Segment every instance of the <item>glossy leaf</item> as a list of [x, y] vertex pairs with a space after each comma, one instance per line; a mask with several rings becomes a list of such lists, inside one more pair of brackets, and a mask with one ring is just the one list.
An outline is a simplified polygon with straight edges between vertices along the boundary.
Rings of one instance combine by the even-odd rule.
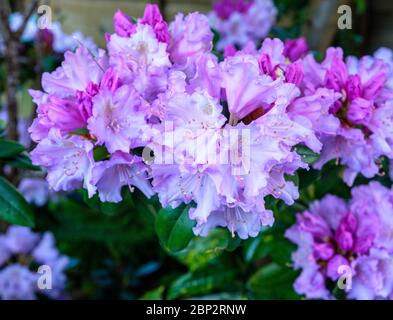
[[294, 150], [301, 156], [303, 161], [308, 164], [312, 164], [318, 161], [320, 157], [319, 154], [316, 153], [307, 147], [301, 145], [297, 145]]
[[34, 215], [32, 210], [30, 206], [26, 201], [22, 195], [15, 189], [15, 187], [6, 180], [0, 176], [0, 219], [10, 223], [30, 227], [34, 227]]
[[31, 160], [27, 155], [23, 154], [20, 154], [15, 157], [7, 161], [7, 165], [11, 166], [12, 167], [27, 170], [35, 171], [39, 171], [42, 169], [38, 166], [33, 165]]
[[24, 146], [14, 141], [10, 140], [0, 140], [0, 158], [11, 158], [19, 154], [25, 150]]
[[281, 266], [275, 263], [271, 263], [261, 268], [249, 279], [248, 283], [248, 287], [252, 298], [261, 299], [297, 299], [298, 295], [293, 291], [292, 285], [298, 274], [291, 269]]
[[173, 210], [169, 208], [161, 209], [159, 212], [156, 219], [156, 230], [161, 243], [165, 247], [172, 252], [176, 252], [181, 250], [185, 248], [189, 243], [194, 236], [192, 229], [195, 225], [195, 221], [190, 220], [188, 216], [188, 212], [191, 206], [181, 206]]

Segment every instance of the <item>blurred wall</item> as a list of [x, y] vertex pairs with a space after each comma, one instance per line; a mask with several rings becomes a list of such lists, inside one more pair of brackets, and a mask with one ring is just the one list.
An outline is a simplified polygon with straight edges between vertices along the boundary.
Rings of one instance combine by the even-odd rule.
[[368, 15], [369, 19], [368, 26], [368, 34], [367, 38], [368, 42], [368, 47], [371, 52], [378, 48], [382, 46], [388, 47], [393, 49], [393, 0], [369, 0], [369, 10]]
[[121, 9], [130, 16], [136, 17], [141, 16], [147, 3], [158, 3], [166, 19], [171, 19], [179, 11], [184, 13], [196, 11], [203, 12], [208, 12], [211, 7], [211, 0], [148, 0], [57, 0], [49, 0], [48, 3], [51, 6], [53, 15], [55, 20], [60, 20], [65, 31], [70, 33], [76, 30], [82, 31], [85, 35], [90, 36], [100, 45], [104, 45], [104, 32], [113, 32], [113, 15], [117, 9]]
[[[146, 3], [158, 3], [166, 19], [172, 19], [177, 12], [182, 12], [186, 13], [195, 11], [208, 12], [211, 8], [212, 0], [46, 0], [52, 9], [55, 19], [61, 21], [65, 31], [70, 33], [76, 30], [81, 30], [85, 35], [90, 36], [100, 45], [104, 45], [104, 31], [113, 32], [113, 14], [118, 8], [130, 15], [135, 17], [142, 16]], [[336, 30], [337, 8], [339, 4], [350, 4], [353, 0], [310, 0], [310, 17], [314, 17], [315, 21], [311, 21], [304, 32], [313, 48], [323, 51], [330, 43]], [[367, 0], [367, 25], [365, 29], [366, 42], [365, 49], [370, 52], [381, 46], [393, 47], [393, 0]], [[332, 10], [326, 10], [326, 4], [329, 4]], [[331, 17], [331, 20], [323, 19], [324, 16]]]

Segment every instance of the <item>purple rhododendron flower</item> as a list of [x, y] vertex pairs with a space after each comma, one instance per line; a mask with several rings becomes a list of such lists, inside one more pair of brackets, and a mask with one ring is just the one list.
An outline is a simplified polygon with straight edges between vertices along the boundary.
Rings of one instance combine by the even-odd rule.
[[325, 60], [319, 64], [309, 55], [303, 59], [304, 79], [302, 87], [307, 96], [323, 88], [333, 90], [339, 97], [329, 109], [329, 113], [335, 117], [340, 124], [337, 131], [328, 134], [322, 132], [321, 139], [324, 145], [320, 161], [316, 163], [315, 167], [320, 168], [331, 159], [338, 159], [346, 168], [343, 178], [348, 185], [352, 184], [358, 173], [370, 178], [378, 174], [379, 168], [376, 163], [379, 157], [383, 156], [392, 157], [391, 140], [391, 134], [386, 122], [382, 120], [381, 115], [386, 119], [389, 108], [389, 100], [391, 96], [388, 85], [388, 79], [389, 65], [382, 60], [367, 56], [359, 60], [350, 56], [345, 63], [342, 50], [338, 48], [328, 48]]
[[[38, 293], [42, 294], [54, 299], [61, 299], [66, 297], [65, 293], [66, 279], [65, 271], [69, 263], [69, 257], [61, 255], [56, 246], [55, 240], [52, 233], [48, 232], [42, 234], [34, 233], [30, 228], [15, 226], [9, 226], [5, 234], [0, 235], [0, 246], [1, 250], [0, 257], [0, 299], [9, 300], [31, 300], [36, 299]], [[33, 264], [40, 265], [45, 265], [49, 267], [51, 271], [51, 288], [41, 289], [38, 285], [40, 274], [30, 268]], [[13, 262], [18, 260], [18, 264]]]
[[247, 12], [253, 3], [253, 1], [251, 0], [216, 0], [213, 4], [213, 9], [218, 16], [223, 19], [226, 19], [230, 17], [230, 15], [236, 12], [244, 13]]
[[308, 53], [309, 49], [306, 41], [305, 38], [299, 38], [297, 39], [290, 39], [285, 41], [284, 51], [284, 55], [293, 62], [295, 62], [299, 59], [301, 58]]
[[62, 137], [59, 130], [54, 128], [50, 130], [47, 138], [43, 139], [31, 153], [33, 164], [45, 166], [48, 170], [47, 180], [51, 188], [56, 191], [70, 191], [83, 185], [88, 189], [90, 194], [95, 192], [94, 187], [90, 184], [89, 179], [91, 173], [93, 162], [93, 144], [89, 141], [77, 135], [72, 135], [69, 137]]
[[27, 267], [17, 264], [13, 264], [6, 267], [0, 271], [0, 298], [4, 300], [34, 300], [36, 297], [35, 288], [38, 275], [30, 271]]
[[107, 90], [103, 90], [93, 98], [93, 113], [91, 118], [89, 118], [87, 126], [91, 134], [97, 138], [97, 145], [105, 144], [107, 150], [111, 153], [118, 151], [129, 152], [131, 148], [139, 146], [139, 138], [144, 127], [147, 126], [143, 113], [138, 111], [143, 108], [143, 100], [132, 87], [126, 85], [121, 87], [113, 93]]
[[147, 4], [144, 12], [144, 16], [142, 18], [139, 22], [143, 24], [147, 24], [151, 26], [153, 29], [155, 33], [157, 38], [160, 42], [164, 42], [168, 44], [169, 44], [170, 40], [170, 35], [168, 29], [167, 23], [164, 21], [162, 16], [157, 5], [155, 4]]
[[[292, 255], [295, 269], [302, 269], [302, 273], [295, 283], [294, 288], [299, 294], [303, 294], [308, 298], [320, 298], [327, 299], [332, 297], [327, 288], [328, 281], [337, 282], [342, 274], [342, 268], [347, 267], [351, 270], [349, 283], [345, 290], [349, 299], [391, 299], [393, 292], [393, 275], [392, 271], [393, 263], [392, 238], [391, 234], [393, 211], [393, 191], [384, 187], [375, 181], [370, 184], [353, 188], [351, 199], [347, 204], [341, 199], [331, 195], [327, 195], [321, 200], [313, 202], [310, 206], [309, 210], [298, 214], [296, 223], [286, 233], [286, 237], [296, 244], [299, 248]], [[315, 282], [318, 277], [318, 286]]]
[[[92, 198], [97, 192], [101, 201], [121, 202], [123, 188], [138, 189], [148, 197], [156, 193], [163, 207], [190, 204], [189, 217], [196, 221], [195, 234], [206, 235], [213, 227], [224, 227], [244, 238], [256, 236], [262, 228], [270, 226], [274, 223], [273, 213], [265, 207], [264, 198], [270, 195], [290, 205], [299, 197], [298, 187], [286, 177], [307, 166], [295, 147], [303, 144], [317, 153], [324, 150], [321, 161], [338, 154], [335, 138], [342, 137], [339, 146], [345, 148], [349, 139], [356, 140], [366, 149], [387, 149], [389, 138], [378, 119], [389, 112], [388, 104], [375, 108], [377, 102], [370, 103], [370, 98], [384, 92], [379, 61], [374, 76], [360, 72], [358, 77], [351, 73], [344, 62], [340, 64], [340, 52], [330, 50], [327, 59], [321, 65], [305, 54], [306, 46], [303, 38], [285, 43], [277, 39], [264, 39], [260, 49], [248, 38], [240, 51], [233, 45], [220, 63], [212, 51], [213, 35], [206, 16], [198, 13], [177, 16], [168, 29], [156, 5], [148, 5], [143, 17], [133, 22], [119, 10], [115, 15], [115, 33], [107, 37], [107, 52], [99, 50], [94, 54], [82, 46], [74, 53], [68, 52], [61, 67], [54, 72], [43, 76], [43, 91], [30, 91], [37, 107], [37, 117], [29, 131], [38, 144], [32, 152], [33, 162], [46, 168], [49, 186], [56, 191], [84, 187]], [[261, 25], [261, 18], [268, 12], [270, 19], [275, 16], [275, 9], [271, 1], [256, 0], [233, 12], [228, 19], [246, 14], [250, 26]], [[346, 120], [356, 122], [356, 126], [366, 125], [375, 132], [382, 132], [366, 140], [361, 129], [348, 132], [344, 130], [338, 109], [342, 103], [344, 89], [353, 104], [346, 109]], [[361, 242], [355, 242], [344, 228], [334, 239], [344, 247], [357, 251], [367, 250], [372, 235], [366, 235]], [[373, 172], [374, 167], [363, 148], [353, 154], [363, 172]], [[320, 257], [331, 260], [336, 252], [329, 246], [320, 246]], [[259, 40], [266, 35], [267, 29], [254, 26]], [[105, 154], [99, 161], [93, 156], [98, 148]], [[155, 155], [152, 159], [145, 159], [148, 149]], [[321, 278], [311, 272], [303, 277], [314, 277]]]
[[18, 189], [24, 197], [29, 203], [33, 203], [38, 206], [42, 206], [48, 202], [49, 196], [49, 188], [48, 184], [44, 179], [40, 178], [35, 178], [23, 178], [19, 184]]
[[119, 10], [115, 13], [114, 18], [114, 30], [116, 34], [122, 37], [129, 37], [134, 33], [136, 29], [136, 25], [132, 22], [130, 17], [128, 17], [125, 13], [120, 10]]
[[[169, 128], [164, 128], [165, 132], [173, 134], [173, 145], [161, 140], [152, 142], [152, 148], [155, 154], [159, 155], [170, 149], [174, 149], [175, 164], [165, 164], [166, 157], [162, 156], [158, 164], [152, 163], [153, 188], [158, 194], [162, 205], [175, 207], [182, 203], [196, 202], [197, 206], [189, 211], [190, 217], [198, 222], [193, 232], [202, 235], [207, 235], [210, 229], [218, 226], [227, 227], [232, 233], [236, 233], [243, 238], [257, 235], [263, 226], [271, 226], [274, 220], [272, 212], [265, 209], [263, 197], [270, 194], [290, 204], [298, 197], [297, 189], [292, 183], [285, 180], [284, 174], [293, 174], [296, 169], [306, 166], [298, 155], [292, 149], [297, 143], [305, 143], [317, 151], [322, 147], [310, 129], [292, 121], [285, 112], [286, 108], [300, 92], [293, 84], [286, 84], [281, 80], [273, 81], [270, 76], [261, 74], [257, 60], [250, 55], [239, 55], [227, 59], [235, 59], [233, 66], [226, 59], [222, 64], [222, 84], [230, 111], [234, 111], [231, 107], [233, 102], [239, 102], [244, 104], [235, 115], [240, 119], [253, 111], [252, 103], [259, 107], [258, 102], [266, 101], [266, 114], [248, 124], [240, 123], [234, 126], [224, 125], [227, 119], [221, 114], [222, 108], [217, 100], [210, 96], [206, 91], [196, 92], [191, 95], [178, 92], [167, 97], [161, 119], [173, 123]], [[248, 93], [247, 82], [230, 79], [236, 74], [233, 69], [246, 77], [251, 65], [254, 69], [251, 77], [263, 79], [260, 87], [256, 87], [255, 92]], [[245, 157], [249, 146], [248, 164], [235, 157], [226, 162], [208, 161], [215, 158], [244, 152]], [[231, 130], [247, 133], [231, 141]], [[245, 84], [246, 92], [236, 87], [235, 83]], [[188, 113], [181, 112], [188, 105], [192, 107]], [[239, 140], [247, 143], [239, 148]], [[241, 98], [235, 97], [231, 94], [239, 94]], [[207, 143], [200, 145], [201, 140]]]
[[12, 226], [8, 228], [6, 235], [5, 242], [8, 249], [11, 253], [27, 253], [32, 250], [32, 249], [36, 244], [39, 238], [39, 237], [28, 228], [16, 226]]
[[279, 85], [270, 77], [260, 73], [258, 62], [252, 55], [239, 55], [227, 58], [222, 65], [223, 75], [223, 82], [222, 86], [225, 92], [226, 98], [228, 102], [228, 107], [230, 112], [240, 119], [245, 117], [259, 107], [267, 108], [276, 100], [276, 93], [275, 86]]
[[213, 11], [209, 13], [209, 21], [210, 25], [220, 36], [217, 45], [217, 49], [223, 51], [229, 45], [236, 45], [244, 48], [250, 41], [256, 43], [262, 40], [269, 32], [276, 20], [277, 10], [272, 0], [219, 0], [214, 3], [213, 7]]
[[121, 193], [121, 188], [126, 185], [131, 189], [134, 186], [141, 190], [147, 197], [151, 197], [154, 194], [148, 181], [146, 173], [147, 169], [141, 158], [122, 152], [118, 151], [113, 153], [110, 160], [103, 161], [97, 163], [93, 170], [92, 177], [92, 182], [97, 188], [101, 201], [106, 202], [119, 202], [122, 200]]
[[179, 12], [176, 16], [174, 21], [170, 24], [169, 29], [172, 38], [168, 50], [169, 51], [171, 60], [179, 70], [186, 71], [191, 68], [194, 61], [200, 56], [211, 51], [212, 47], [213, 34], [209, 26], [206, 16], [198, 13], [192, 13], [185, 16]]

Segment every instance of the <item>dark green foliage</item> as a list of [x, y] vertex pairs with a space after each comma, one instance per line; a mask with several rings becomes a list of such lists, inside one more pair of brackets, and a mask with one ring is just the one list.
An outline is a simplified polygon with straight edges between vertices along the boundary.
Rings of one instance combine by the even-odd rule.
[[31, 227], [35, 226], [34, 225], [34, 214], [32, 210], [29, 205], [23, 197], [7, 180], [0, 176], [0, 220], [2, 220], [13, 224]]

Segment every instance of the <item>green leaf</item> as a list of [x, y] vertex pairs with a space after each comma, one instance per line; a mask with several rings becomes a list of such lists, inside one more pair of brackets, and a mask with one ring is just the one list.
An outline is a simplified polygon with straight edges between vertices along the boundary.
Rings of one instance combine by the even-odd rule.
[[190, 243], [185, 249], [175, 253], [174, 255], [179, 261], [187, 266], [191, 272], [206, 265], [226, 252], [235, 250], [234, 249], [242, 242], [238, 237], [232, 238], [230, 232], [226, 229], [217, 228], [209, 232], [208, 236], [204, 237], [194, 237]]
[[297, 272], [295, 272], [291, 269], [286, 267], [280, 266], [274, 263], [271, 263], [259, 269], [249, 280], [247, 286], [252, 297], [258, 299], [298, 299], [299, 297], [294, 291], [292, 286], [297, 276]]
[[51, 55], [45, 55], [42, 59], [41, 61], [42, 65], [43, 71], [48, 72], [49, 72], [53, 71], [56, 67], [58, 62], [57, 62], [55, 57]]
[[313, 183], [320, 179], [321, 175], [320, 171], [319, 170], [309, 169], [311, 170], [302, 169], [297, 172], [298, 173], [299, 181], [299, 189], [302, 190], [308, 187]]
[[86, 128], [82, 128], [74, 130], [70, 133], [72, 134], [83, 135], [90, 134], [89, 130]]
[[346, 199], [350, 196], [350, 189], [343, 181], [342, 176], [344, 169], [342, 166], [336, 164], [334, 159], [332, 160], [326, 164], [325, 164], [321, 171], [321, 176], [315, 184], [315, 198], [322, 198], [325, 194], [330, 193]]
[[77, 194], [73, 194], [68, 198], [62, 198], [55, 202], [50, 202], [49, 207], [50, 215], [46, 217], [42, 215], [39, 216], [39, 226], [54, 232], [58, 239], [70, 241], [91, 241], [109, 244], [122, 243], [128, 245], [132, 243], [139, 244], [135, 247], [155, 241], [154, 236], [153, 218], [145, 212], [137, 212], [127, 205], [120, 211], [113, 215], [106, 215], [102, 213], [101, 208], [96, 209], [88, 206], [84, 203], [81, 195]]
[[181, 206], [175, 209], [165, 208], [160, 210], [156, 218], [156, 231], [162, 245], [172, 252], [176, 252], [181, 250], [185, 248], [189, 243], [194, 236], [192, 229], [195, 225], [195, 221], [190, 220], [188, 216], [188, 212], [191, 206]]
[[178, 278], [170, 287], [168, 293], [168, 299], [175, 299], [181, 297], [189, 297], [204, 294], [219, 290], [224, 291], [229, 291], [233, 286], [237, 271], [232, 268], [219, 268], [209, 267], [211, 268], [206, 268], [193, 272], [187, 273]]
[[10, 158], [15, 156], [19, 154], [25, 150], [25, 147], [22, 145], [14, 141], [8, 140], [0, 140], [0, 158]]
[[222, 293], [209, 294], [211, 295], [195, 296], [191, 298], [194, 300], [247, 300], [241, 292], [220, 292]]
[[281, 235], [279, 235], [273, 240], [272, 245], [271, 256], [273, 261], [278, 264], [284, 266], [288, 265], [291, 261], [291, 255], [295, 248], [295, 246]]
[[145, 293], [140, 299], [141, 300], [161, 300], [163, 299], [163, 295], [165, 288], [164, 286], [160, 286], [157, 288], [152, 290]]
[[356, 10], [359, 15], [361, 15], [365, 13], [367, 5], [366, 6], [366, 1], [364, 0], [355, 0], [356, 6]]
[[271, 251], [271, 247], [269, 244], [272, 240], [273, 238], [270, 234], [269, 236], [265, 235], [259, 235], [258, 237], [249, 239], [246, 243], [244, 247], [244, 258], [245, 262], [249, 263], [253, 261], [267, 257], [268, 255]]
[[95, 148], [94, 149], [93, 151], [94, 159], [96, 162], [108, 159], [110, 155], [106, 148], [103, 146], [99, 146]]
[[82, 194], [84, 202], [91, 208], [105, 215], [112, 216], [122, 212], [127, 208], [126, 204], [122, 201], [118, 203], [106, 202], [102, 202], [97, 194], [95, 195], [91, 198], [89, 198], [88, 192], [84, 189], [82, 190], [77, 190]]
[[24, 154], [21, 154], [7, 161], [7, 164], [12, 167], [17, 168], [28, 170], [37, 171], [41, 171], [41, 168], [38, 166], [33, 165], [31, 160], [28, 156]]
[[318, 161], [320, 157], [317, 153], [313, 152], [312, 150], [305, 146], [301, 145], [297, 145], [294, 149], [302, 158], [304, 162], [308, 164], [312, 164]]
[[268, 259], [280, 265], [285, 266], [291, 263], [291, 255], [295, 248], [295, 246], [283, 236], [284, 231], [276, 226], [263, 233], [253, 239], [248, 240], [245, 245], [244, 258], [247, 263], [259, 261], [264, 259]]
[[3, 137], [5, 134], [6, 129], [7, 125], [5, 121], [1, 119], [0, 120], [0, 137]]
[[292, 175], [286, 175], [285, 178], [287, 181], [291, 181], [297, 186], [299, 186], [300, 182], [299, 181], [299, 176], [297, 172], [296, 172]]
[[23, 197], [15, 188], [15, 187], [6, 180], [0, 176], [0, 219], [10, 223], [30, 227], [34, 227], [34, 217], [32, 209]]

